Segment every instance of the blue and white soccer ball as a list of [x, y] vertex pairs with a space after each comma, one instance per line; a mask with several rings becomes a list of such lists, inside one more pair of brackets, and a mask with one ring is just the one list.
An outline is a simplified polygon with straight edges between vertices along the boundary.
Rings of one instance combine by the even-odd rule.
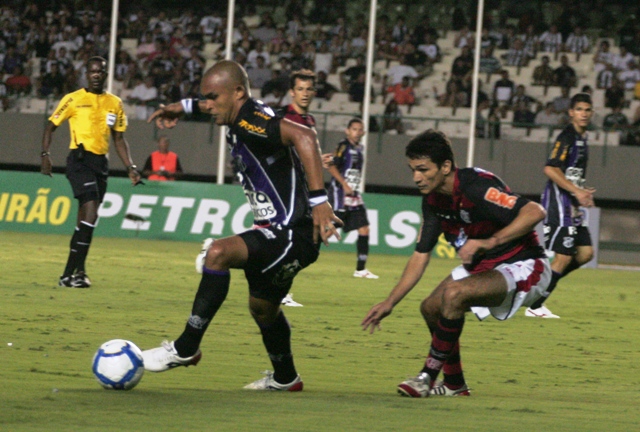
[[135, 387], [141, 381], [144, 371], [142, 352], [134, 343], [121, 339], [114, 339], [102, 344], [93, 357], [92, 370], [99, 383], [106, 389], [125, 390], [129, 390]]

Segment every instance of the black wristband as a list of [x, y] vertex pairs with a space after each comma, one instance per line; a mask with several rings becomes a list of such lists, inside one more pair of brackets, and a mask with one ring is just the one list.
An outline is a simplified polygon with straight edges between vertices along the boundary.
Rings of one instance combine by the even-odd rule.
[[310, 190], [309, 193], [309, 198], [321, 197], [322, 196], [327, 196], [327, 192], [326, 189], [318, 189], [316, 190]]

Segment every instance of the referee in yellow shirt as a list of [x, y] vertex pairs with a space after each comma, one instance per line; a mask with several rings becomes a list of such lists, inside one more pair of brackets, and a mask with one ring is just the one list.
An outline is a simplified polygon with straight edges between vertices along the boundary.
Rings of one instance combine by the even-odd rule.
[[127, 119], [124, 112], [121, 99], [103, 89], [107, 75], [106, 60], [101, 57], [91, 57], [87, 63], [87, 75], [88, 87], [65, 95], [49, 120], [45, 129], [42, 144], [41, 173], [51, 176], [52, 166], [49, 150], [53, 133], [62, 122], [69, 120], [71, 139], [70, 146], [71, 150], [67, 158], [66, 173], [75, 197], [79, 203], [76, 228], [71, 240], [69, 257], [64, 272], [58, 281], [59, 286], [82, 288], [88, 288], [91, 284], [84, 268], [98, 214], [98, 209], [107, 190], [109, 135], [113, 137], [118, 156], [128, 171], [128, 175], [134, 186], [140, 181], [140, 173], [132, 161], [128, 144], [123, 134], [127, 126]]

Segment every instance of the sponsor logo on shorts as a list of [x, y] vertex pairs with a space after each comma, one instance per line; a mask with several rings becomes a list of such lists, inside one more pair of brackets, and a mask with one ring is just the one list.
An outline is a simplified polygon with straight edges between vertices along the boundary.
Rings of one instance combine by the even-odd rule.
[[283, 265], [275, 276], [273, 280], [273, 284], [280, 286], [285, 285], [296, 276], [296, 275], [302, 268], [302, 267], [297, 259], [292, 262], [288, 264]]
[[517, 197], [500, 191], [494, 187], [490, 187], [485, 194], [484, 199], [489, 202], [493, 203], [497, 205], [505, 208], [512, 209], [517, 201]]
[[272, 240], [276, 239], [276, 238], [275, 234], [268, 229], [266, 228], [258, 228], [257, 230], [263, 234], [268, 240]]
[[249, 133], [257, 135], [266, 136], [266, 132], [265, 128], [258, 126], [252, 124], [243, 119], [239, 124], [239, 128], [240, 127], [248, 131]]
[[573, 248], [574, 246], [574, 238], [572, 237], [563, 237], [563, 246], [566, 248]]

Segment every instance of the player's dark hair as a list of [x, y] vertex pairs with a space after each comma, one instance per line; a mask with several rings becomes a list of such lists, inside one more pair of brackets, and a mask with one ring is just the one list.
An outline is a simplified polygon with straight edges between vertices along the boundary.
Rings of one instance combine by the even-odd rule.
[[577, 103], [583, 102], [588, 104], [593, 105], [591, 97], [588, 93], [584, 93], [583, 92], [575, 94], [571, 99], [570, 102], [570, 108], [573, 109]]
[[290, 89], [294, 89], [297, 78], [303, 81], [311, 80], [314, 87], [316, 82], [316, 75], [313, 71], [306, 69], [301, 69], [292, 72], [290, 76]]
[[347, 125], [347, 128], [350, 128], [352, 124], [357, 123], [359, 123], [363, 125], [364, 126], [363, 120], [359, 118], [355, 117], [350, 119]]
[[454, 156], [450, 141], [444, 133], [433, 129], [429, 129], [412, 139], [407, 146], [405, 152], [406, 157], [410, 159], [417, 159], [428, 158], [440, 168], [447, 160], [451, 161], [452, 166], [455, 166]]
[[97, 63], [101, 63], [103, 67], [105, 70], [106, 72], [107, 66], [107, 60], [102, 57], [98, 56], [93, 56], [87, 60], [87, 66], [88, 68], [90, 64], [95, 62]]

